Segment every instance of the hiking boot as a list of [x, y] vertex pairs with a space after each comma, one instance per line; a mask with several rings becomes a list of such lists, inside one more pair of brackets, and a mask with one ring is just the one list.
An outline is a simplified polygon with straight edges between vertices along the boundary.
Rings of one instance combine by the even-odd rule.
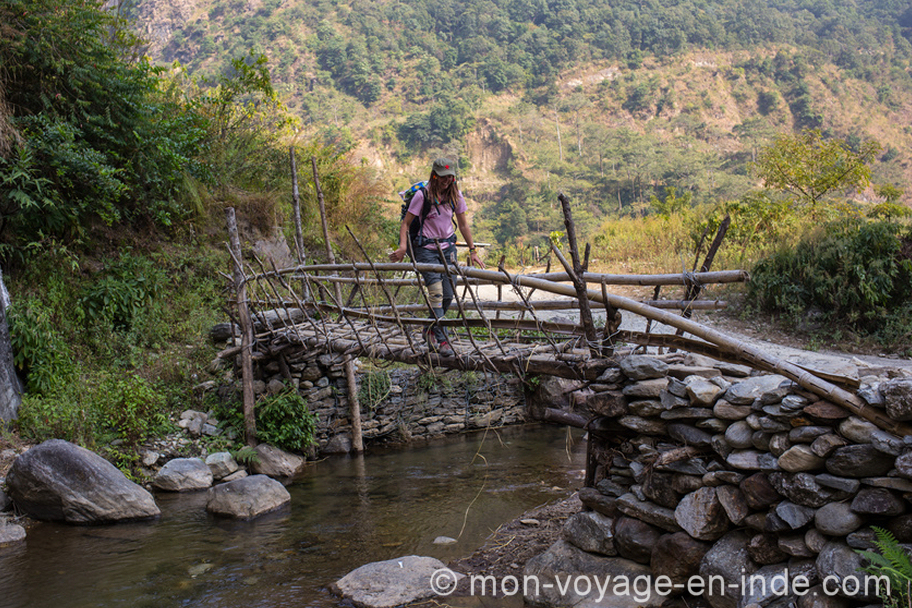
[[437, 349], [437, 342], [431, 327], [421, 329], [421, 338], [426, 344], [429, 350], [433, 351]]
[[449, 356], [455, 356], [455, 351], [447, 340], [440, 340], [437, 347], [437, 351], [440, 355]]

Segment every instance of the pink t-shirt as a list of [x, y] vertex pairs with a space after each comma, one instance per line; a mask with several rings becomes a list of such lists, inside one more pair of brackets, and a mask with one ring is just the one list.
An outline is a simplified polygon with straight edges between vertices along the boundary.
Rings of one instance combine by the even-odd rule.
[[[422, 227], [422, 233], [426, 238], [437, 239], [447, 239], [455, 233], [455, 229], [453, 221], [453, 211], [451, 206], [448, 202], [437, 205], [432, 205]], [[423, 192], [419, 190], [413, 197], [407, 211], [416, 216], [414, 222], [419, 220], [424, 202]], [[456, 199], [455, 214], [466, 213], [467, 205], [461, 191]], [[436, 245], [432, 243], [425, 248], [436, 249]]]

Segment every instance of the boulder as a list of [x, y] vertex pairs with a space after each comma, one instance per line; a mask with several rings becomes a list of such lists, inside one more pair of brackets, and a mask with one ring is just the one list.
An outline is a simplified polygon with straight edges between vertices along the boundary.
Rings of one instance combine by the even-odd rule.
[[640, 520], [628, 517], [622, 517], [617, 521], [615, 533], [615, 544], [617, 551], [622, 557], [645, 564], [649, 564], [653, 548], [661, 533], [659, 529]]
[[780, 549], [777, 536], [769, 533], [764, 533], [753, 536], [748, 544], [747, 549], [750, 558], [756, 563], [765, 565], [778, 563], [787, 559], [788, 555]]
[[570, 394], [582, 386], [582, 382], [551, 376], [542, 376], [539, 384], [535, 391], [528, 398], [529, 415], [535, 419], [542, 419], [547, 408], [566, 409], [570, 408]]
[[824, 459], [814, 454], [809, 446], [804, 444], [799, 444], [793, 446], [787, 450], [779, 457], [778, 462], [780, 468], [786, 471], [793, 472], [798, 472], [809, 471], [823, 468], [825, 461]]
[[209, 468], [212, 475], [215, 480], [220, 480], [229, 476], [240, 468], [237, 462], [229, 452], [217, 452], [207, 456], [205, 463]]
[[690, 578], [698, 575], [701, 561], [712, 545], [694, 539], [684, 532], [662, 535], [655, 543], [651, 555], [650, 564], [654, 577], [667, 576], [673, 584], [682, 586], [672, 591], [679, 594], [684, 592], [684, 587]]
[[779, 375], [761, 375], [748, 378], [731, 386], [726, 392], [724, 397], [726, 401], [735, 405], [750, 405], [756, 400], [761, 399], [764, 395], [773, 391], [778, 391], [782, 382], [787, 382], [787, 378]]
[[712, 406], [723, 391], [722, 388], [711, 382], [702, 379], [698, 379], [687, 383], [687, 395], [690, 397], [691, 403], [697, 406]]
[[125, 477], [116, 467], [96, 454], [66, 441], [53, 439], [32, 448], [17, 458], [9, 472], [6, 480], [10, 496], [18, 509], [37, 519], [58, 520], [78, 524], [86, 524], [145, 519], [159, 516], [160, 512], [151, 494]]
[[6, 523], [0, 522], [0, 547], [20, 543], [26, 539], [26, 532], [24, 528], [18, 524]]
[[152, 486], [158, 490], [179, 492], [201, 490], [209, 488], [213, 481], [213, 474], [205, 462], [198, 458], [177, 458], [166, 463], [158, 472], [153, 479]]
[[432, 598], [442, 591], [448, 591], [448, 584], [456, 584], [455, 576], [451, 579], [446, 576], [434, 576], [436, 572], [449, 572], [441, 561], [430, 557], [404, 556], [398, 558], [366, 564], [347, 574], [329, 587], [332, 591], [360, 607], [371, 608], [390, 608]]
[[[654, 588], [634, 584], [635, 580], [652, 581], [651, 572], [648, 566], [619, 557], [607, 558], [597, 556], [584, 552], [564, 541], [557, 541], [545, 552], [529, 560], [524, 568], [521, 580], [534, 580], [539, 584], [530, 583], [526, 588], [524, 598], [526, 602], [534, 606], [592, 608], [599, 606], [610, 606], [614, 608], [660, 607], [666, 598], [657, 593]], [[627, 580], [630, 584], [625, 593], [614, 595], [617, 585], [607, 585], [607, 592], [603, 595], [594, 581], [598, 581], [602, 584], [608, 580], [613, 582]]]
[[660, 507], [649, 502], [641, 501], [632, 493], [627, 493], [617, 499], [616, 506], [619, 511], [629, 516], [657, 526], [670, 532], [676, 532], [682, 530], [675, 520], [675, 512], [668, 508]]
[[[845, 543], [832, 541], [826, 544], [817, 557], [816, 562], [817, 571], [830, 579], [827, 588], [830, 592], [835, 591], [840, 595], [856, 601], [861, 600], [873, 601], [877, 599], [876, 595], [864, 595], [865, 588], [872, 590], [877, 588], [875, 581], [868, 582], [866, 578], [875, 576], [862, 572], [863, 558]], [[858, 594], [850, 595], [843, 592], [843, 582], [848, 579], [854, 579], [847, 582], [847, 586], [850, 591], [855, 589], [854, 584], [859, 583]]]
[[889, 490], [884, 488], [863, 488], [858, 493], [853, 500], [851, 504], [851, 510], [855, 513], [862, 515], [887, 516], [898, 516], [905, 512], [905, 502]]
[[206, 510], [215, 515], [246, 520], [277, 510], [289, 504], [291, 500], [290, 494], [280, 482], [264, 475], [254, 475], [214, 486], [209, 490]]
[[276, 478], [288, 478], [293, 477], [302, 471], [306, 461], [302, 457], [286, 452], [267, 444], [259, 444], [256, 448], [256, 458], [250, 467], [253, 473], [261, 474]]
[[610, 518], [593, 511], [573, 514], [565, 523], [562, 531], [562, 535], [564, 539], [581, 550], [608, 556], [613, 556], [618, 554], [613, 533], [614, 521]]
[[744, 479], [739, 485], [740, 488], [748, 505], [752, 508], [758, 510], [762, 510], [783, 499], [769, 480], [768, 474], [760, 472], [750, 476]]
[[708, 581], [712, 577], [720, 577], [725, 584], [720, 594], [717, 587], [715, 593], [708, 593], [703, 595], [713, 608], [735, 608], [739, 606], [741, 583], [758, 568], [750, 558], [747, 549], [749, 538], [744, 531], [738, 530], [729, 533], [716, 542], [704, 556], [700, 565], [699, 574], [702, 579]]
[[722, 537], [728, 529], [730, 522], [722, 505], [718, 499], [714, 488], [705, 487], [685, 496], [675, 509], [675, 520], [689, 535], [698, 540], [712, 541]]
[[750, 510], [742, 491], [737, 487], [733, 485], [721, 485], [715, 488], [717, 498], [722, 506], [729, 520], [736, 525], [740, 525], [749, 514]]

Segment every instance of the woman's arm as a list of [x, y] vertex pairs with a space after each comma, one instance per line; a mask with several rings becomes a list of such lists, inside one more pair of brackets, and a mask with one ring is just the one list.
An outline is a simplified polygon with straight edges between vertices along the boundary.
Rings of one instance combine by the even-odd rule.
[[469, 225], [465, 213], [457, 213], [456, 218], [458, 227], [469, 248], [469, 265], [476, 265], [483, 269], [485, 268], [485, 265], [478, 255], [473, 239], [470, 226]]

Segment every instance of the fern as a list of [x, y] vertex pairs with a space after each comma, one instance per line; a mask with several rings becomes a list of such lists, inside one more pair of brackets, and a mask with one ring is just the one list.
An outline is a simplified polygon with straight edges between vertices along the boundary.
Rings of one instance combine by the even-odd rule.
[[885, 576], [890, 580], [889, 591], [881, 594], [880, 598], [886, 608], [912, 608], [912, 562], [906, 550], [899, 543], [890, 531], [877, 527], [872, 527], [876, 534], [874, 544], [880, 552], [858, 551], [861, 556], [868, 560], [869, 564], [864, 570], [868, 573], [877, 576]]

